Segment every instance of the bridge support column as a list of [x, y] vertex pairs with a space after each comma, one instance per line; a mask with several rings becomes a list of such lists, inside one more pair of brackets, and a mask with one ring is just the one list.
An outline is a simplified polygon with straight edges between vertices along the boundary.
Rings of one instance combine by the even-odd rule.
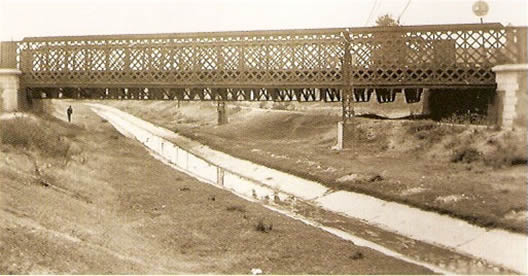
[[496, 66], [492, 69], [496, 73], [497, 91], [494, 99], [493, 99], [488, 113], [491, 115], [496, 114], [491, 120], [493, 122], [502, 129], [509, 130], [520, 127], [526, 128], [527, 126], [528, 105], [527, 84], [528, 64], [508, 64]]
[[430, 98], [431, 96], [431, 92], [429, 88], [425, 88], [423, 89], [422, 98], [422, 108], [421, 115], [430, 115], [431, 113], [431, 102]]
[[217, 103], [218, 121], [218, 125], [228, 124], [228, 119], [226, 109], [226, 103], [223, 101], [218, 101]]
[[27, 99], [24, 92], [20, 87], [20, 83], [19, 78], [21, 74], [20, 70], [12, 69], [0, 69], [0, 107], [3, 112], [10, 112], [21, 111], [27, 107]]
[[11, 112], [23, 110], [27, 107], [27, 99], [24, 90], [20, 88], [20, 79], [21, 71], [17, 70], [16, 52], [17, 46], [17, 42], [0, 42], [0, 111], [7, 112]]

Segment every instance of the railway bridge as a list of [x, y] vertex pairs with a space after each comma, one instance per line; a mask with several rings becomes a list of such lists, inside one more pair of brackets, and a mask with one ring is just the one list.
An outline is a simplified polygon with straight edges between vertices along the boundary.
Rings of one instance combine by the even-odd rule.
[[314, 101], [343, 102], [343, 120], [353, 116], [352, 102], [368, 102], [373, 94], [379, 103], [392, 103], [398, 94], [402, 94], [408, 103], [419, 102], [425, 89], [480, 88], [497, 89], [496, 73], [492, 69], [500, 64], [526, 64], [527, 27], [508, 27], [494, 23], [490, 24], [471, 24], [319, 29], [264, 31], [159, 34], [50, 37], [31, 37], [15, 42], [2, 42], [0, 68], [5, 68], [0, 77], [15, 76], [18, 81], [3, 90], [16, 90], [16, 97], [4, 95], [4, 102], [15, 97], [18, 104], [34, 99], [55, 98], [143, 100], [218, 101], [220, 109], [227, 101]]

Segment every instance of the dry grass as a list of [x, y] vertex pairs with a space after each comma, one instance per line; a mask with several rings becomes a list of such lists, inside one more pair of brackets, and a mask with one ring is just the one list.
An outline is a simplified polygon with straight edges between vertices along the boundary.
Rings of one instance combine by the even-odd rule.
[[[528, 144], [525, 137], [517, 132], [499, 132], [493, 129], [487, 128], [478, 128], [469, 126], [470, 122], [462, 119], [455, 122], [467, 124], [466, 126], [441, 124], [430, 120], [406, 122], [402, 125], [407, 128], [407, 134], [414, 136], [416, 140], [415, 144], [420, 146], [415, 148], [424, 154], [429, 154], [434, 151], [437, 151], [436, 145], [443, 145], [440, 149], [449, 154], [447, 160], [454, 163], [472, 164], [479, 163], [488, 167], [499, 168], [509, 167], [527, 163], [528, 154], [527, 150]], [[441, 155], [442, 153], [435, 152], [436, 155]]]
[[511, 166], [520, 165], [526, 165], [528, 162], [527, 151], [526, 147], [521, 147], [518, 145], [508, 144], [504, 146], [499, 146], [492, 152], [484, 156], [484, 164], [497, 168], [507, 167]]
[[71, 138], [75, 137], [75, 131], [65, 131], [61, 133], [55, 128], [59, 123], [54, 123], [41, 118], [33, 117], [17, 117], [12, 119], [2, 120], [0, 124], [0, 142], [5, 145], [9, 145], [30, 150], [35, 150], [45, 156], [57, 158], [67, 158], [70, 156]]
[[509, 131], [503, 132], [499, 132], [487, 129], [474, 129], [449, 137], [450, 142], [445, 144], [445, 148], [452, 151], [449, 161], [457, 163], [473, 164], [477, 163], [487, 167], [498, 169], [527, 164], [528, 156], [528, 145], [525, 134], [518, 131], [514, 132]]
[[451, 137], [460, 133], [464, 131], [462, 128], [445, 125], [440, 124], [431, 120], [419, 120], [417, 121], [411, 121], [403, 123], [403, 126], [407, 129], [406, 133], [413, 136], [417, 140], [416, 144], [421, 146], [421, 148], [430, 149], [434, 145], [449, 137]]

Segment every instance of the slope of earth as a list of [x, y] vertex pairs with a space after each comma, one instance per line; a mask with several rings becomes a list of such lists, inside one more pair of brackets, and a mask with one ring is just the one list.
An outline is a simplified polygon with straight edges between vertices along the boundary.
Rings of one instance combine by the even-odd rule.
[[266, 273], [283, 274], [318, 273], [343, 274], [356, 273], [383, 274], [394, 273], [417, 274], [432, 273], [426, 269], [391, 258], [369, 249], [356, 246], [325, 232], [273, 212], [255, 203], [245, 201], [227, 192], [197, 181], [168, 167], [149, 155], [140, 144], [122, 136], [83, 105], [72, 103], [74, 111], [74, 123], [64, 123], [63, 111], [71, 103], [57, 102], [50, 112], [60, 119], [45, 114], [0, 120], [0, 244], [0, 274], [55, 273], [149, 273], [249, 273], [252, 268], [260, 268]]
[[[349, 149], [342, 151], [331, 150], [336, 143], [336, 123], [340, 119], [338, 105], [326, 109], [319, 104], [305, 104], [300, 110], [296, 110], [300, 104], [287, 106], [268, 103], [269, 109], [261, 109], [263, 104], [228, 105], [229, 125], [216, 126], [216, 106], [212, 103], [183, 102], [179, 105], [172, 101], [104, 101], [100, 103], [111, 105], [231, 155], [299, 176], [318, 181], [331, 188], [365, 193], [382, 199], [404, 203], [423, 209], [450, 215], [484, 227], [496, 227], [526, 234], [527, 211], [526, 162], [527, 137], [523, 131], [505, 132], [481, 127], [446, 125], [424, 120], [413, 121], [403, 120], [378, 120], [357, 118], [355, 127], [347, 127], [347, 134], [350, 139]], [[391, 107], [387, 109], [404, 116], [413, 112]], [[383, 108], [375, 107], [377, 112]], [[369, 112], [363, 108], [364, 114]]]

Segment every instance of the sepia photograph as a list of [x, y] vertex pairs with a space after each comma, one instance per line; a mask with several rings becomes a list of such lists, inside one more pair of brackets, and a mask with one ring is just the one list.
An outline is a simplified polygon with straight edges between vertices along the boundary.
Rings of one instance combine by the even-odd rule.
[[528, 0], [0, 0], [0, 274], [97, 274], [336, 275], [528, 274]]

